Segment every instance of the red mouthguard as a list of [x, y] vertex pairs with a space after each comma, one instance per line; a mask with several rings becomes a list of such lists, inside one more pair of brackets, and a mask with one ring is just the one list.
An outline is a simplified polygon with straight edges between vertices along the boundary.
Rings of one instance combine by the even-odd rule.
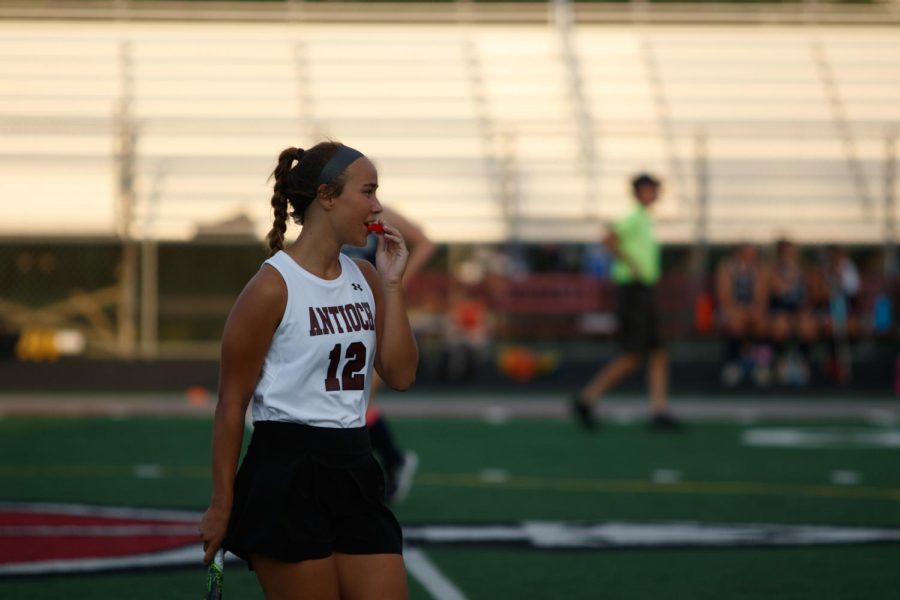
[[368, 231], [375, 233], [384, 233], [384, 227], [382, 223], [378, 222], [372, 222], [367, 225]]

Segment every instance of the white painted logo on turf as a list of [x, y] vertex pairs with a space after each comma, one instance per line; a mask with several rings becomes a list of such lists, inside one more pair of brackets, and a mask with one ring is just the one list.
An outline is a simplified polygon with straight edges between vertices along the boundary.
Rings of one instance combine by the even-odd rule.
[[[93, 572], [147, 568], [199, 566], [202, 553], [196, 528], [201, 516], [200, 512], [54, 504], [0, 503], [4, 524], [0, 529], [0, 551], [14, 551], [5, 562], [0, 555], [0, 577], [11, 576]], [[531, 521], [519, 523], [474, 525], [430, 524], [404, 527], [405, 542], [409, 547], [489, 545], [532, 548], [546, 550], [608, 550], [632, 548], [664, 548], [829, 545], [833, 544], [900, 543], [900, 528], [842, 527], [798, 525], [699, 523], [695, 522], [597, 523]], [[104, 539], [104, 547], [125, 543], [128, 549], [99, 556], [95, 553], [59, 552], [62, 546], [76, 549], [84, 546], [84, 538]], [[20, 551], [28, 543], [53, 552], [30, 560], [20, 560]], [[164, 541], [151, 546], [143, 545], [155, 539]], [[229, 554], [228, 560], [238, 560]]]
[[598, 523], [525, 522], [520, 524], [502, 525], [429, 525], [404, 527], [404, 539], [411, 545], [459, 545], [482, 544], [521, 545], [545, 549], [589, 549], [693, 547], [790, 546], [900, 542], [900, 529], [764, 524], [714, 524], [690, 522], [631, 523], [619, 522]]
[[808, 428], [767, 428], [763, 429], [749, 429], [742, 434], [742, 444], [749, 446], [814, 449], [857, 448], [900, 448], [900, 430], [888, 429]]

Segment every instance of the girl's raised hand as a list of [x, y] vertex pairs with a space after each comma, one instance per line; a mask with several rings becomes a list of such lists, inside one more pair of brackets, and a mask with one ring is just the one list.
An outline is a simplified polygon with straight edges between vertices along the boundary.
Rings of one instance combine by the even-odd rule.
[[378, 236], [378, 245], [376, 253], [376, 267], [385, 285], [401, 285], [403, 276], [409, 256], [409, 252], [405, 242], [399, 230], [385, 223], [381, 223], [383, 230]]

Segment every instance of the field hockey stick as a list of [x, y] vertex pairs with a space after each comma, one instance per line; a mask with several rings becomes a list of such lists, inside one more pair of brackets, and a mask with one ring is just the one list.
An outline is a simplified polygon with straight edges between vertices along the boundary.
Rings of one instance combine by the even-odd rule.
[[220, 548], [215, 554], [207, 569], [206, 591], [205, 600], [221, 600], [224, 577], [224, 550]]

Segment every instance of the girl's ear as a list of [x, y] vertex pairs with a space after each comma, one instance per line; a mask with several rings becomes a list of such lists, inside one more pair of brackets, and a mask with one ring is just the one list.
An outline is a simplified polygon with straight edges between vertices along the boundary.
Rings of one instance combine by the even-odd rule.
[[333, 209], [335, 202], [335, 200], [330, 187], [325, 184], [321, 184], [317, 192], [316, 202], [321, 208], [327, 212]]
[[333, 197], [317, 197], [317, 202], [322, 209], [326, 211], [329, 211], [333, 209], [335, 203]]
[[333, 191], [331, 187], [327, 184], [320, 184], [317, 189], [317, 199], [333, 196]]
[[317, 190], [317, 194], [316, 201], [324, 210], [328, 211], [332, 209], [335, 201], [332, 188], [327, 184], [320, 184]]

